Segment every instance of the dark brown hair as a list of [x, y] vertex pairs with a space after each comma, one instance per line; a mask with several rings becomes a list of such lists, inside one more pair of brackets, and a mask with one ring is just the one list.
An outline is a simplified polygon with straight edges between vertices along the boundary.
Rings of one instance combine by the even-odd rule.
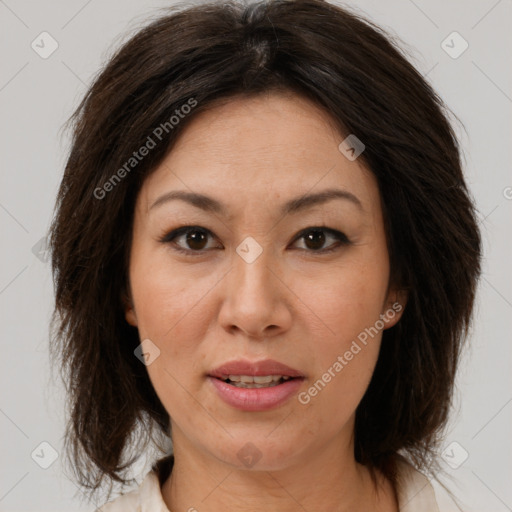
[[[57, 201], [50, 239], [56, 298], [51, 354], [60, 361], [71, 413], [65, 437], [77, 481], [96, 491], [104, 480], [124, 482], [125, 472], [141, 452], [129, 444], [156, 431], [165, 437], [171, 423], [149, 380], [146, 368], [133, 354], [140, 342], [137, 329], [125, 322], [123, 300], [129, 288], [127, 271], [135, 201], [143, 180], [159, 165], [187, 123], [201, 112], [237, 95], [254, 95], [280, 90], [296, 92], [327, 111], [343, 135], [354, 134], [367, 146], [361, 157], [378, 181], [386, 222], [392, 282], [408, 292], [408, 301], [401, 322], [383, 333], [381, 352], [372, 380], [356, 412], [355, 458], [373, 470], [379, 469], [395, 483], [395, 462], [402, 453], [423, 469], [432, 468], [439, 435], [447, 420], [460, 351], [470, 323], [481, 258], [481, 244], [474, 205], [464, 181], [458, 144], [442, 101], [389, 36], [379, 28], [347, 10], [321, 0], [277, 0], [246, 5], [232, 1], [174, 7], [134, 35], [110, 60], [95, 80], [72, 117], [73, 139]], [[126, 166], [135, 151], [147, 142], [150, 135], [156, 144], [145, 157]], [[169, 121], [174, 114], [180, 122]]]

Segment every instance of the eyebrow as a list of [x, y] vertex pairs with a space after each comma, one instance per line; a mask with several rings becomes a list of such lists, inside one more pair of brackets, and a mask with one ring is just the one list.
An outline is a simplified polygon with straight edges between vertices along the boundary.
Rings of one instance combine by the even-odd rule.
[[[352, 193], [341, 189], [327, 189], [316, 193], [303, 195], [290, 200], [283, 204], [279, 212], [282, 216], [299, 212], [308, 208], [322, 204], [335, 199], [340, 199], [350, 202], [356, 206], [362, 211], [364, 211], [361, 201]], [[151, 206], [149, 210], [157, 207], [174, 200], [181, 200], [205, 211], [227, 217], [228, 213], [226, 207], [219, 201], [213, 198], [199, 193], [183, 191], [171, 191], [160, 196]]]

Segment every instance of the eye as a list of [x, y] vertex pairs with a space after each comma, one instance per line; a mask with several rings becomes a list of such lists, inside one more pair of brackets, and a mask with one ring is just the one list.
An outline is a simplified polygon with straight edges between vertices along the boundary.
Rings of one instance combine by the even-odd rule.
[[[208, 229], [197, 226], [183, 226], [164, 235], [159, 241], [166, 244], [172, 243], [175, 250], [189, 254], [199, 255], [206, 250], [211, 250], [212, 248], [207, 248], [208, 237], [213, 235]], [[182, 239], [181, 245], [175, 241]]]
[[[339, 248], [339, 247], [349, 245], [351, 242], [344, 233], [330, 228], [320, 226], [318, 227], [311, 227], [301, 231], [295, 239], [297, 241], [303, 238], [306, 248], [300, 250], [308, 250], [308, 252], [325, 253], [331, 252]], [[332, 244], [326, 248], [322, 248], [329, 238], [334, 239], [336, 243]]]

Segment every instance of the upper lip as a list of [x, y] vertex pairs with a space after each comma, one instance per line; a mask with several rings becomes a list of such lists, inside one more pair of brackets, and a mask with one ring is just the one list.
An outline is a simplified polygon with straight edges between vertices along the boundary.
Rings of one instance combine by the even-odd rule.
[[213, 377], [220, 378], [231, 375], [262, 376], [275, 375], [294, 377], [305, 377], [302, 373], [280, 362], [270, 359], [258, 361], [240, 360], [235, 360], [227, 362], [209, 372], [209, 375]]

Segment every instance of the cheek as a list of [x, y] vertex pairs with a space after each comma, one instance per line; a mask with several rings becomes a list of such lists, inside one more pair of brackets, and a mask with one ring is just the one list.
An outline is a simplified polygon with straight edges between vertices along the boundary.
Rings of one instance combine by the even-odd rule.
[[[140, 339], [149, 339], [160, 349], [160, 355], [147, 369], [156, 392], [167, 401], [173, 399], [179, 386], [176, 381], [183, 383], [192, 375], [201, 372], [204, 365], [200, 345], [206, 338], [213, 312], [208, 293], [220, 279], [213, 273], [201, 276], [190, 272], [185, 272], [170, 263], [169, 258], [157, 257], [153, 254], [152, 260], [148, 257], [142, 266], [142, 257], [134, 258], [131, 269], [131, 283]], [[174, 389], [173, 393], [168, 392], [170, 388]]]
[[149, 377], [155, 390], [166, 410], [173, 416], [178, 410], [180, 421], [192, 421], [203, 413], [190, 397], [198, 392], [198, 379], [192, 379], [191, 375], [201, 375], [205, 364], [201, 346], [207, 336], [209, 317], [207, 310], [212, 308], [208, 301], [208, 292], [217, 281], [211, 277], [195, 278], [167, 266], [153, 266], [151, 272], [134, 273], [133, 292], [139, 331], [141, 340], [148, 338], [152, 340], [160, 350], [159, 356], [147, 368]]
[[187, 333], [187, 343], [192, 346], [195, 332], [194, 326], [201, 327], [200, 319], [204, 317], [204, 305], [208, 299], [208, 293], [215, 285], [219, 278], [213, 273], [201, 274], [196, 270], [176, 265], [164, 251], [152, 252], [147, 254], [141, 254], [133, 260], [131, 267], [131, 283], [140, 336], [156, 340], [163, 344], [168, 345], [170, 340], [177, 342], [183, 339], [183, 330]]
[[[348, 425], [365, 393], [372, 377], [379, 353], [382, 335], [381, 331], [374, 328], [379, 316], [377, 310], [375, 316], [371, 316], [366, 310], [354, 310], [351, 305], [344, 310], [338, 310], [338, 316], [333, 315], [331, 319], [335, 334], [330, 336], [318, 337], [314, 350], [309, 349], [314, 368], [298, 398], [300, 403], [304, 408], [304, 419], [311, 427], [313, 434], [334, 435], [344, 426]], [[319, 423], [318, 418], [329, 419]]]
[[328, 273], [322, 268], [309, 272], [306, 277], [294, 279], [294, 291], [301, 301], [309, 307], [308, 322], [313, 329], [319, 341], [319, 346], [325, 347], [327, 352], [332, 355], [332, 351], [348, 349], [352, 340], [356, 339], [360, 333], [373, 326], [379, 319], [385, 300], [388, 282], [388, 264], [384, 254], [380, 251], [375, 250], [366, 256], [362, 251], [355, 251], [341, 263], [330, 265]]
[[366, 259], [361, 258], [347, 259], [344, 265], [334, 266], [329, 276], [312, 276], [309, 282], [297, 280], [297, 286], [303, 287], [296, 292], [307, 299], [307, 304], [312, 306], [307, 321], [314, 340], [314, 347], [305, 347], [310, 353], [314, 368], [301, 402], [312, 415], [321, 415], [323, 410], [332, 414], [330, 425], [333, 429], [347, 421], [354, 412], [368, 387], [379, 353], [382, 334], [382, 326], [380, 320], [388, 282], [387, 259], [375, 257]]

